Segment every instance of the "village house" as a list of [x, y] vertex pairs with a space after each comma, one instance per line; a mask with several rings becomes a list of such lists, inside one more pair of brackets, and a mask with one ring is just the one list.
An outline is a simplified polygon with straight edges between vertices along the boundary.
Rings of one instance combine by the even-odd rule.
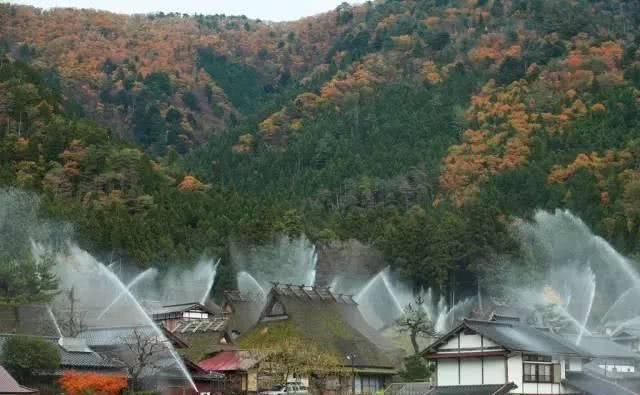
[[225, 316], [210, 316], [206, 319], [196, 320], [186, 320], [172, 321], [170, 328], [165, 327], [171, 334], [187, 346], [178, 349], [178, 351], [184, 358], [197, 363], [222, 351], [238, 349], [227, 332], [227, 325], [230, 317]]
[[21, 385], [0, 365], [0, 395], [36, 395], [40, 392], [38, 390], [26, 387]]
[[232, 338], [236, 338], [254, 326], [258, 321], [264, 307], [264, 301], [260, 294], [255, 294], [245, 293], [238, 291], [224, 291], [224, 302], [222, 306], [222, 311], [230, 317], [227, 329]]
[[[358, 305], [350, 295], [334, 294], [327, 288], [274, 284], [270, 292], [257, 324], [240, 336], [238, 342], [241, 347], [255, 351], [259, 349], [268, 349], [271, 345], [278, 344], [282, 341], [300, 340], [301, 344], [312, 346], [337, 358], [342, 374], [305, 377], [289, 377], [288, 380], [300, 381], [305, 385], [315, 385], [325, 393], [342, 394], [350, 393], [361, 394], [370, 394], [382, 390], [396, 372], [393, 364], [382, 349], [363, 333], [368, 325], [358, 310]], [[247, 392], [255, 392], [265, 390], [274, 382], [263, 362], [261, 371], [255, 381], [248, 380]], [[369, 328], [367, 332], [374, 333], [373, 329]]]
[[196, 302], [192, 302], [190, 303], [167, 305], [151, 310], [151, 316], [154, 321], [161, 324], [169, 329], [171, 329], [174, 322], [182, 321], [201, 320], [205, 320], [216, 313], [211, 311], [205, 306]]
[[543, 329], [529, 326], [512, 317], [495, 316], [488, 321], [466, 319], [462, 323], [424, 350], [422, 356], [435, 363], [436, 369], [434, 374], [435, 386], [428, 394], [436, 395], [449, 394], [473, 395], [534, 394], [633, 395], [633, 391], [587, 368], [594, 361], [623, 363], [631, 356], [608, 353], [600, 348], [607, 345], [600, 339], [585, 338], [585, 343], [598, 343], [598, 350], [595, 355], [567, 339]]
[[55, 383], [65, 372], [74, 371], [112, 375], [127, 376], [127, 371], [124, 365], [113, 359], [88, 347], [83, 339], [65, 337], [61, 337], [52, 314], [46, 305], [36, 304], [27, 304], [23, 305], [0, 305], [0, 352], [11, 337], [16, 336], [24, 336], [35, 337], [50, 343], [53, 347], [57, 349], [60, 360], [60, 367], [53, 371], [43, 371], [29, 379], [29, 386], [38, 388], [44, 392], [55, 389]]
[[624, 325], [618, 326], [616, 324], [617, 328], [613, 328], [608, 332], [610, 332], [611, 340], [635, 352], [640, 353], [640, 328], [636, 325]]
[[[79, 337], [85, 340], [91, 348], [124, 361], [133, 361], [139, 356], [135, 353], [147, 353], [148, 349], [134, 342], [156, 341], [161, 343], [168, 342], [178, 352], [178, 356], [173, 355], [164, 346], [152, 356], [147, 357], [140, 376], [144, 388], [178, 394], [192, 394], [196, 392], [192, 389], [176, 359], [178, 357], [197, 387], [199, 393], [223, 393], [224, 375], [216, 372], [206, 371], [202, 369], [186, 356], [190, 345], [162, 326], [158, 327], [161, 332], [149, 325], [135, 326], [96, 328], [89, 328], [80, 333]], [[175, 320], [174, 330], [181, 327], [183, 321]], [[208, 320], [199, 320], [203, 322]]]
[[242, 350], [230, 350], [218, 352], [215, 356], [202, 361], [198, 364], [203, 370], [211, 372], [219, 372], [224, 374], [225, 378], [224, 392], [228, 394], [245, 394], [249, 392], [249, 388], [257, 388], [258, 367], [260, 362], [264, 356], [259, 353]]

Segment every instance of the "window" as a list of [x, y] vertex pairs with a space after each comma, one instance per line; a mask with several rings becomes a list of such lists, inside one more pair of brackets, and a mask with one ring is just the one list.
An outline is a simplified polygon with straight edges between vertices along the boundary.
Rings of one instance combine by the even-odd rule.
[[356, 394], [373, 394], [380, 390], [384, 388], [384, 383], [383, 379], [377, 376], [358, 376], [356, 379]]
[[524, 355], [523, 358], [524, 361], [523, 366], [523, 381], [528, 382], [549, 383], [553, 382], [553, 366], [551, 357], [538, 355]]

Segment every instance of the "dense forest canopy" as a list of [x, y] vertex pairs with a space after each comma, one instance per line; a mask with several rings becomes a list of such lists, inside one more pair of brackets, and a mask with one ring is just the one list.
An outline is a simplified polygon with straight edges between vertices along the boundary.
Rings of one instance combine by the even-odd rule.
[[640, 253], [640, 51], [640, 3], [617, 0], [382, 0], [355, 6], [344, 4], [328, 13], [288, 23], [271, 23], [242, 17], [168, 14], [127, 16], [89, 10], [55, 9], [46, 11], [3, 3], [0, 8], [0, 183], [36, 191], [44, 196], [43, 215], [77, 223], [82, 245], [101, 254], [115, 254], [145, 265], [186, 263], [207, 252], [225, 257], [232, 238], [260, 244], [279, 234], [306, 235], [318, 243], [355, 238], [380, 250], [390, 267], [424, 285], [445, 288], [462, 279], [491, 277], [500, 256], [519, 256], [518, 244], [509, 229], [514, 218], [527, 218], [537, 209], [568, 208], [625, 254]]

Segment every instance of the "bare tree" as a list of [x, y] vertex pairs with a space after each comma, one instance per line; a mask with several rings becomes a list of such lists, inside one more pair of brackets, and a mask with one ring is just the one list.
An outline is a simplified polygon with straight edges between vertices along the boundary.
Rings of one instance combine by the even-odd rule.
[[154, 375], [161, 366], [160, 362], [166, 357], [167, 353], [166, 341], [163, 337], [150, 332], [150, 328], [144, 327], [137, 327], [128, 335], [121, 338], [123, 349], [117, 353], [116, 358], [122, 362], [127, 368], [133, 384], [133, 389], [136, 389], [143, 374], [148, 375]]
[[410, 338], [413, 349], [415, 354], [419, 354], [420, 350], [418, 342], [418, 337], [436, 337], [437, 335], [433, 325], [426, 312], [422, 307], [425, 299], [418, 295], [415, 300], [415, 305], [410, 303], [405, 307], [403, 316], [396, 320], [396, 325], [401, 333], [408, 333]]
[[64, 292], [66, 301], [66, 305], [61, 315], [62, 319], [60, 323], [61, 329], [66, 336], [75, 337], [79, 335], [86, 327], [84, 320], [84, 313], [78, 310], [77, 304], [78, 300], [75, 296], [75, 291], [73, 287]]

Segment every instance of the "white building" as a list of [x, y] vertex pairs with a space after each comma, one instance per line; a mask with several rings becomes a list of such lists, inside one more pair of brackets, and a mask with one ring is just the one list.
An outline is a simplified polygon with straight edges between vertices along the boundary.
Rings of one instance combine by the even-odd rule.
[[566, 339], [550, 332], [523, 324], [516, 318], [495, 316], [491, 321], [465, 320], [456, 328], [436, 341], [422, 353], [425, 358], [436, 363], [435, 389], [428, 393], [434, 395], [446, 394], [485, 395], [520, 394], [524, 395], [545, 394], [631, 395], [636, 393], [611, 381], [583, 369], [585, 365], [593, 359], [593, 355]]

